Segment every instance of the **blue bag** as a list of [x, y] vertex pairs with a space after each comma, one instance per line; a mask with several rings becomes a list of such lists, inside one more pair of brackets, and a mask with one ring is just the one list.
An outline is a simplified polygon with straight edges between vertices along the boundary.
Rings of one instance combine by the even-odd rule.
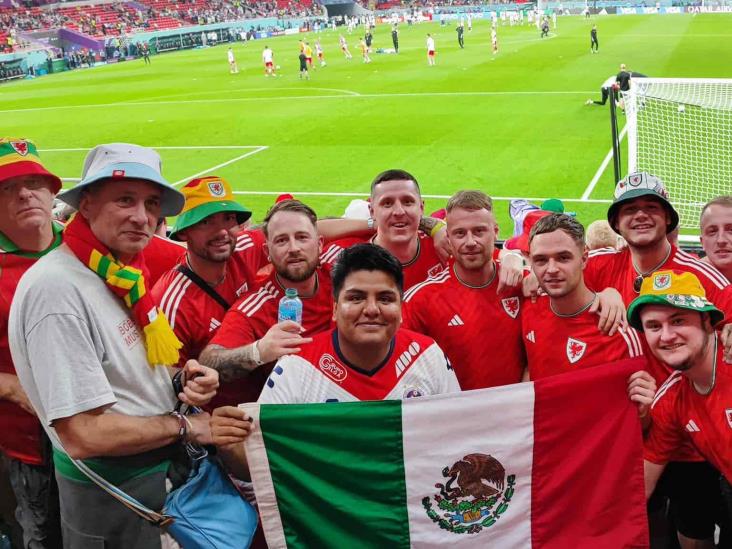
[[258, 524], [257, 514], [251, 505], [244, 500], [216, 461], [206, 456], [194, 461], [192, 473], [186, 482], [167, 496], [163, 511], [164, 515], [173, 520], [165, 527], [172, 537], [185, 549], [246, 549], [250, 546]]

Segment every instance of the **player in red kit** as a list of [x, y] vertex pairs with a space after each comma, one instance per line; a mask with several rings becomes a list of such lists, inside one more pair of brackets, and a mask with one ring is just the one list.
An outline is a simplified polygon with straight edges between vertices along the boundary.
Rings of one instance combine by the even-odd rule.
[[[330, 328], [333, 304], [332, 300], [330, 278], [318, 265], [318, 258], [323, 243], [316, 230], [316, 214], [312, 209], [296, 200], [286, 200], [275, 204], [266, 217], [263, 228], [267, 239], [266, 249], [275, 271], [258, 288], [245, 294], [236, 302], [225, 316], [221, 327], [201, 355], [200, 361], [220, 371], [223, 390], [216, 398], [215, 405], [233, 405], [257, 399], [275, 361], [284, 355], [298, 352], [303, 344], [311, 341], [311, 335]], [[277, 322], [279, 302], [286, 288], [296, 288], [303, 305], [302, 327], [291, 321]]]
[[598, 330], [598, 317], [594, 307], [596, 294], [585, 285], [583, 275], [588, 253], [585, 243], [583, 226], [572, 217], [564, 214], [551, 214], [539, 220], [531, 230], [529, 242], [530, 257], [533, 271], [546, 295], [539, 297], [535, 303], [527, 302], [522, 315], [523, 335], [528, 361], [529, 379], [535, 380], [553, 375], [631, 358], [639, 358], [639, 369], [645, 368], [645, 363], [640, 336], [633, 328], [620, 328], [610, 336]]
[[251, 212], [236, 202], [228, 182], [221, 177], [211, 176], [193, 180], [181, 189], [186, 198], [186, 203], [171, 232], [171, 238], [187, 242], [187, 251], [182, 262], [163, 276], [153, 288], [152, 294], [161, 307], [183, 347], [180, 351], [180, 368], [191, 358], [196, 359], [219, 327], [229, 307], [254, 284], [255, 274], [265, 261], [261, 249], [264, 237], [260, 230], [239, 234], [239, 226], [251, 217]]
[[672, 459], [677, 448], [689, 442], [713, 465], [721, 472], [729, 516], [732, 520], [732, 497], [729, 482], [732, 476], [732, 370], [723, 360], [723, 354], [715, 329], [724, 319], [724, 313], [708, 300], [700, 280], [691, 273], [665, 270], [653, 273], [643, 281], [639, 297], [632, 302], [628, 311], [629, 322], [643, 332], [652, 353], [675, 372], [659, 390], [652, 405], [652, 423], [645, 447], [646, 493], [650, 496], [666, 464]]
[[521, 336], [521, 287], [501, 287], [498, 275], [501, 266], [492, 260], [497, 230], [490, 198], [480, 191], [460, 191], [448, 200], [447, 211], [448, 239], [454, 252], [454, 261], [447, 270], [415, 286], [405, 294], [403, 310], [403, 327], [431, 336], [440, 345], [452, 364], [461, 386], [465, 390], [477, 389], [520, 382], [525, 366], [525, 359]]

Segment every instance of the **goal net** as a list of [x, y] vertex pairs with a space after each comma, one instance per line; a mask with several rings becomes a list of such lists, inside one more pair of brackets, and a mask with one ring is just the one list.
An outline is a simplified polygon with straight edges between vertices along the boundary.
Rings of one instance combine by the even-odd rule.
[[698, 230], [700, 209], [709, 199], [724, 194], [732, 194], [732, 79], [689, 79], [637, 78], [632, 80], [631, 90], [624, 95], [628, 134], [628, 172], [645, 171], [660, 177], [666, 185], [673, 203], [679, 214], [681, 228]]

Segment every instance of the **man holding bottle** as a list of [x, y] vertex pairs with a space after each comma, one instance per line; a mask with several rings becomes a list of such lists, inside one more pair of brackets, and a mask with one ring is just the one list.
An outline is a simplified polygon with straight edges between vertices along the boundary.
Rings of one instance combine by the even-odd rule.
[[[275, 361], [282, 356], [299, 352], [302, 345], [311, 341], [311, 335], [330, 328], [333, 304], [330, 277], [318, 266], [323, 237], [318, 236], [315, 211], [297, 200], [285, 200], [274, 205], [265, 218], [263, 228], [266, 239], [266, 252], [274, 268], [268, 278], [260, 283], [257, 290], [243, 294], [227, 313], [219, 330], [198, 358], [202, 363], [218, 370], [225, 388], [224, 398], [216, 398], [216, 405], [231, 405], [257, 400]], [[294, 289], [302, 303], [302, 319], [300, 323], [289, 320], [278, 322], [279, 304], [288, 289]]]

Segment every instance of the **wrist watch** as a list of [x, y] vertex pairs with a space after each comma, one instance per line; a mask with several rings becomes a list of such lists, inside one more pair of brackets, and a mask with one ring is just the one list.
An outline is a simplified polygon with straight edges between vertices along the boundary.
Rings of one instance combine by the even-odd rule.
[[367, 220], [367, 226], [369, 230], [373, 231], [375, 228], [375, 221], [373, 217], [369, 217]]

